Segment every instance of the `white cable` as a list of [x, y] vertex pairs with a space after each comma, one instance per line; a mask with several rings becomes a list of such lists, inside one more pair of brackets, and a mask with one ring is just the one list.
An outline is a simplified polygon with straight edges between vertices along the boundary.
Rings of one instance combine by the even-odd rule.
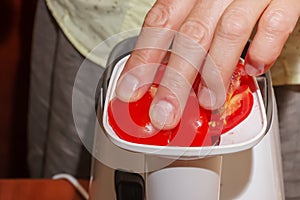
[[83, 187], [77, 180], [77, 179], [73, 177], [73, 176], [69, 174], [61, 173], [62, 174], [57, 174], [52, 177], [52, 179], [56, 180], [59, 179], [65, 179], [71, 183], [77, 190], [82, 196], [83, 198], [87, 200], [89, 199], [89, 195], [88, 193]]

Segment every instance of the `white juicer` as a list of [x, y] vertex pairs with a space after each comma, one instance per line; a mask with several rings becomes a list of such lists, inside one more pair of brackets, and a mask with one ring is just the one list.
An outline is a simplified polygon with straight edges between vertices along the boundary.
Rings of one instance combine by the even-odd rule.
[[97, 105], [98, 124], [96, 126], [94, 141], [92, 171], [90, 186], [90, 200], [197, 200], [201, 199], [208, 200], [254, 199], [273, 200], [284, 199], [284, 195], [281, 165], [281, 158], [277, 115], [275, 102], [269, 74], [255, 78], [258, 84], [257, 91], [253, 93], [254, 99], [254, 106], [249, 116], [232, 130], [221, 136], [219, 145], [214, 146], [192, 147], [160, 146], [137, 144], [120, 139], [109, 125], [107, 113], [108, 102], [113, 98], [117, 80], [129, 54], [134, 47], [137, 38], [129, 38], [118, 44], [110, 54], [106, 70], [99, 84], [99, 95]]

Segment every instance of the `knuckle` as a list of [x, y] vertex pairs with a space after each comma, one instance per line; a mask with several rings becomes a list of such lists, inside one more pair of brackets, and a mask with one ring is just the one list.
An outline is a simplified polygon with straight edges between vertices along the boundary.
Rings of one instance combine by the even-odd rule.
[[237, 39], [235, 38], [240, 38], [244, 35], [249, 31], [249, 26], [248, 28], [249, 22], [245, 14], [246, 13], [248, 13], [241, 9], [233, 9], [223, 14], [221, 19], [219, 28], [218, 33], [221, 37], [226, 38], [232, 40]]
[[287, 15], [285, 10], [281, 9], [277, 9], [275, 10], [271, 10], [263, 16], [260, 22], [260, 26], [267, 34], [272, 35], [284, 35], [288, 34], [292, 31], [292, 27], [289, 27], [288, 18], [286, 17]]
[[170, 11], [168, 7], [169, 6], [165, 6], [164, 3], [161, 2], [152, 7], [147, 14], [145, 18], [144, 25], [146, 27], [165, 27], [169, 24], [170, 20]]
[[155, 70], [156, 72], [156, 68], [152, 67], [155, 65], [148, 61], [150, 60], [149, 59], [150, 55], [142, 51], [135, 51], [130, 58], [129, 63], [129, 64], [131, 67], [130, 69], [131, 73], [136, 75], [139, 77], [143, 77], [146, 73], [150, 78], [153, 74]]
[[162, 85], [165, 85], [168, 89], [172, 91], [176, 94], [181, 93], [184, 91], [189, 91], [189, 90], [191, 87], [191, 82], [184, 76], [186, 75], [179, 71], [178, 71], [175, 69], [170, 69], [172, 70], [168, 70], [164, 75], [163, 81]]
[[134, 61], [134, 63], [137, 67], [139, 65], [143, 65], [147, 63], [148, 63], [149, 57], [147, 53], [143, 50], [134, 50], [131, 56], [130, 61]]
[[184, 35], [186, 36], [195, 42], [204, 46], [207, 46], [210, 41], [210, 35], [212, 35], [211, 32], [212, 32], [210, 28], [209, 23], [204, 23], [203, 21], [199, 20], [188, 20], [188, 21], [184, 23], [181, 27], [179, 32]]

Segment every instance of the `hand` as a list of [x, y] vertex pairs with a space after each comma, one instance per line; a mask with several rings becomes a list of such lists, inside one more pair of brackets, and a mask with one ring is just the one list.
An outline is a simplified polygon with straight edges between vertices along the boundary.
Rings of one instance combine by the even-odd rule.
[[216, 109], [223, 105], [226, 98], [226, 93], [231, 77], [242, 51], [256, 24], [258, 21], [258, 27], [248, 51], [245, 61], [245, 68], [248, 74], [253, 76], [261, 74], [269, 69], [279, 55], [287, 38], [294, 28], [300, 15], [300, 0], [185, 0], [158, 0], [147, 14], [135, 49], [132, 53], [120, 77], [116, 90], [117, 97], [124, 101], [133, 101], [138, 99], [148, 90], [149, 84], [153, 81], [160, 62], [166, 55], [168, 49], [172, 43], [172, 51], [159, 88], [153, 100], [149, 113], [153, 125], [162, 129], [169, 129], [175, 127], [179, 121], [198, 71], [201, 73], [201, 82], [199, 87], [198, 96], [199, 101], [202, 106], [209, 109]]

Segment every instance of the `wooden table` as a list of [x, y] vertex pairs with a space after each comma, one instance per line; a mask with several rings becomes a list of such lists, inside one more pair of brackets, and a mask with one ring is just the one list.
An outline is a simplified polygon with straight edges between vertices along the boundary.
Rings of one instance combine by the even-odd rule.
[[[61, 200], [82, 200], [84, 199], [77, 191], [68, 181], [63, 179], [59, 180], [43, 179], [0, 179], [0, 200]], [[88, 180], [79, 180], [80, 184], [86, 189], [88, 188]]]

